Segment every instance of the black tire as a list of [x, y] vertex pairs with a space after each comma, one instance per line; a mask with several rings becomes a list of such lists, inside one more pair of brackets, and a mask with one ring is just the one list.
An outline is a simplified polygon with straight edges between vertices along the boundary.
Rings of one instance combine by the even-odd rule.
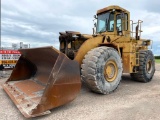
[[143, 51], [145, 50], [139, 52], [139, 69], [137, 73], [132, 73], [130, 74], [133, 80], [146, 83], [151, 81], [153, 76], [155, 72], [155, 62], [154, 57], [152, 51], [148, 50]]
[[[108, 94], [114, 91], [118, 86], [120, 82], [122, 74], [122, 62], [121, 58], [116, 50], [113, 48], [102, 46], [103, 47], [98, 47], [93, 49], [86, 54], [81, 66], [81, 73], [82, 73], [81, 77], [85, 84], [93, 91], [97, 93], [106, 94]], [[112, 61], [114, 65], [115, 66], [110, 66], [110, 68], [115, 68], [117, 69], [112, 69], [112, 72], [108, 75], [112, 75], [110, 76], [109, 77], [106, 75], [108, 74], [103, 74], [109, 69], [108, 66], [108, 65], [112, 65]], [[109, 81], [110, 78], [112, 80], [113, 81]], [[108, 80], [107, 77], [108, 77], [109, 78]]]

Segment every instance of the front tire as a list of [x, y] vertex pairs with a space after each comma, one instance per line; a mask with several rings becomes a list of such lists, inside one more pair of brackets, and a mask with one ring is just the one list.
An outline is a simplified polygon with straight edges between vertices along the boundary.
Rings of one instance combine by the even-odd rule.
[[114, 48], [108, 47], [103, 46], [103, 47], [94, 48], [86, 54], [82, 64], [81, 67], [82, 68], [81, 71], [82, 75], [81, 76], [82, 79], [91, 90], [97, 93], [106, 94], [108, 94], [114, 91], [118, 86], [120, 82], [122, 74], [122, 63], [121, 58], [118, 53]]

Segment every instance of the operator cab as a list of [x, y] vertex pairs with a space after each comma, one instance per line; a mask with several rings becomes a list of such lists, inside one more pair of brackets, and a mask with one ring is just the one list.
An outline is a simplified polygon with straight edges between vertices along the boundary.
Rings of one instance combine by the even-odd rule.
[[109, 34], [111, 34], [124, 35], [124, 31], [128, 31], [130, 26], [129, 21], [129, 12], [126, 10], [118, 6], [110, 6], [108, 7], [97, 11], [97, 15], [96, 17], [97, 21], [96, 30], [96, 34], [99, 34], [107, 32]]

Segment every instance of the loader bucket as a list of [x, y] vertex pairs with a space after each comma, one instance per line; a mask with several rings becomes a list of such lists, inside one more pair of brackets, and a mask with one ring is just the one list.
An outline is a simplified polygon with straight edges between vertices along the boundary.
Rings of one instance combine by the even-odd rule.
[[80, 71], [78, 62], [71, 60], [62, 53], [52, 47], [43, 47], [45, 48], [24, 49], [18, 50], [21, 52], [21, 56], [18, 61], [9, 78], [3, 85], [4, 90], [5, 90], [10, 97], [24, 116], [28, 118], [42, 115], [50, 113], [50, 109], [63, 105], [71, 101], [76, 97], [80, 90], [81, 86], [80, 75]]

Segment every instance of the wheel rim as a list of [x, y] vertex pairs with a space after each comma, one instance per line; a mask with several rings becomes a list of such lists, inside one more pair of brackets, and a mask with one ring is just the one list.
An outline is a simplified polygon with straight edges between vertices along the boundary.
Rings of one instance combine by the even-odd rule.
[[118, 68], [116, 62], [113, 60], [108, 61], [105, 65], [104, 74], [106, 81], [111, 82], [112, 82], [116, 79], [118, 72]]
[[146, 65], [146, 70], [149, 75], [152, 71], [152, 61], [150, 60], [149, 59]]

